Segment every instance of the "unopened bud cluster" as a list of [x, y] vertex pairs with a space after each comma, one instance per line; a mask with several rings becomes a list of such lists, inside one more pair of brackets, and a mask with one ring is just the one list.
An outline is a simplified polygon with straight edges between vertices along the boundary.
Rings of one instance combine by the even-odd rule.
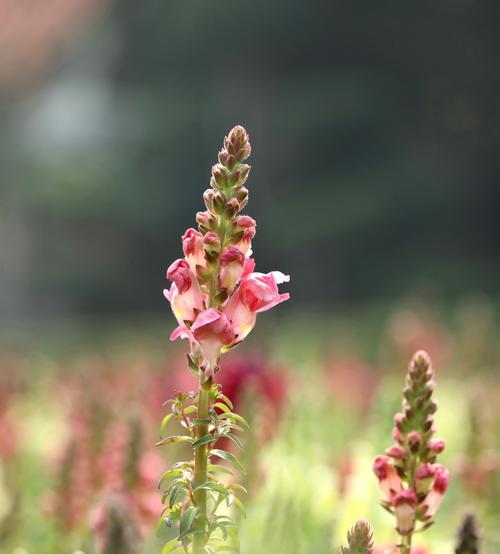
[[394, 416], [394, 427], [392, 435], [395, 442], [383, 455], [376, 458], [373, 466], [374, 472], [377, 477], [382, 498], [382, 505], [396, 515], [397, 531], [402, 537], [409, 536], [414, 532], [417, 522], [421, 522], [422, 526], [430, 525], [446, 491], [449, 479], [449, 471], [442, 465], [437, 463], [437, 456], [446, 448], [443, 440], [435, 437], [434, 414], [438, 408], [433, 398], [434, 387], [431, 360], [425, 352], [421, 351], [415, 354], [410, 364], [406, 379], [406, 385], [403, 391], [403, 410]]
[[251, 151], [248, 135], [243, 127], [235, 126], [224, 140], [224, 146], [218, 154], [218, 163], [212, 167], [210, 186], [203, 195], [206, 210], [196, 214], [198, 229], [189, 228], [182, 237], [184, 257], [172, 263], [167, 271], [167, 278], [173, 282], [172, 287], [164, 292], [171, 305], [179, 325], [170, 338], [188, 338], [191, 346], [191, 357], [208, 377], [217, 370], [221, 352], [233, 347], [243, 340], [255, 325], [257, 313], [269, 309], [288, 298], [289, 294], [279, 294], [278, 285], [289, 280], [288, 276], [276, 271], [266, 274], [254, 272], [255, 262], [252, 258], [251, 242], [255, 234], [256, 223], [250, 216], [239, 214], [248, 202], [248, 191], [244, 185], [250, 172], [250, 166], [244, 163]]
[[348, 532], [347, 535], [348, 547], [341, 547], [341, 554], [373, 554], [373, 535], [369, 523], [363, 520], [358, 520]]

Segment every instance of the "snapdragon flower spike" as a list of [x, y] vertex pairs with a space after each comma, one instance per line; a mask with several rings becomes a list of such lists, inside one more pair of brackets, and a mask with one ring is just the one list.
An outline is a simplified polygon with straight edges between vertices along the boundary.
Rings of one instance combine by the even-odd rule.
[[348, 547], [341, 547], [341, 554], [373, 554], [373, 535], [369, 523], [363, 520], [358, 520], [347, 533]]
[[404, 390], [402, 411], [395, 415], [392, 436], [396, 443], [386, 450], [386, 455], [377, 457], [374, 463], [373, 469], [379, 483], [382, 505], [396, 515], [396, 529], [402, 538], [402, 544], [398, 546], [403, 554], [408, 553], [411, 542], [411, 537], [419, 521], [423, 529], [430, 525], [446, 491], [450, 476], [448, 469], [437, 463], [437, 456], [446, 448], [443, 439], [433, 437], [435, 433], [434, 414], [438, 408], [433, 398], [434, 387], [432, 366], [429, 356], [421, 350], [415, 354], [409, 366]]
[[241, 502], [235, 495], [245, 489], [236, 483], [225, 484], [217, 479], [218, 466], [211, 457], [220, 458], [242, 473], [243, 468], [233, 453], [220, 449], [219, 439], [242, 448], [242, 443], [236, 435], [247, 422], [232, 411], [232, 404], [212, 378], [219, 369], [221, 355], [242, 342], [255, 325], [258, 313], [268, 310], [289, 298], [288, 294], [280, 293], [278, 285], [289, 281], [289, 277], [276, 271], [265, 274], [256, 272], [251, 243], [256, 231], [256, 222], [249, 216], [240, 214], [248, 202], [248, 191], [244, 185], [251, 169], [245, 162], [251, 151], [248, 134], [238, 125], [224, 138], [224, 146], [218, 155], [218, 163], [212, 167], [211, 186], [203, 195], [206, 210], [196, 213], [197, 229], [189, 228], [182, 237], [183, 258], [175, 261], [168, 269], [167, 277], [173, 284], [163, 293], [170, 303], [178, 324], [170, 339], [189, 339], [189, 368], [201, 379], [198, 393], [178, 393], [172, 404], [172, 413], [165, 415], [162, 431], [171, 419], [177, 420], [189, 434], [168, 436], [159, 441], [158, 446], [180, 442], [190, 444], [193, 450], [193, 461], [176, 463], [161, 479], [160, 488], [169, 482], [163, 496], [165, 523], [169, 526], [178, 524], [179, 536], [167, 543], [165, 552], [183, 551], [198, 554], [220, 551], [209, 544], [231, 541], [224, 550], [235, 550], [238, 543], [234, 524], [226, 513], [217, 513], [221, 502], [241, 508]]
[[[212, 167], [211, 187], [203, 195], [207, 210], [196, 215], [199, 231], [189, 228], [182, 237], [184, 258], [174, 262], [167, 271], [167, 276], [173, 283], [170, 289], [163, 292], [170, 304], [179, 324], [171, 336], [172, 340], [179, 338], [188, 338], [191, 345], [191, 355], [192, 359], [203, 358], [200, 368], [208, 377], [218, 370], [220, 355], [241, 342], [252, 329], [256, 321], [256, 314], [268, 310], [289, 298], [288, 294], [279, 292], [278, 285], [289, 281], [289, 277], [277, 271], [266, 274], [254, 272], [255, 262], [252, 257], [251, 241], [255, 235], [256, 223], [252, 217], [239, 213], [248, 201], [248, 191], [244, 186], [250, 171], [250, 166], [244, 163], [251, 151], [247, 132], [237, 125], [224, 140], [224, 148], [219, 152], [217, 164]], [[207, 317], [213, 317], [215, 312], [207, 310], [215, 310], [221, 314], [210, 326], [210, 339], [206, 338]]]

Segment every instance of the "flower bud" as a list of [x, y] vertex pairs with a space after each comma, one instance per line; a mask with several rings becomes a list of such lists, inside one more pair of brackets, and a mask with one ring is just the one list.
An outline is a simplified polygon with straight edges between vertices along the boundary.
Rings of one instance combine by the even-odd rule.
[[214, 188], [219, 190], [223, 190], [227, 187], [228, 183], [228, 177], [226, 168], [221, 164], [217, 164], [212, 167], [212, 175], [211, 184]]
[[224, 251], [220, 258], [220, 265], [219, 286], [231, 292], [237, 282], [240, 278], [243, 272], [244, 262], [245, 258], [240, 249], [234, 246], [230, 246], [224, 250]]
[[240, 205], [237, 199], [233, 197], [234, 198], [231, 198], [226, 202], [224, 211], [227, 217], [232, 218], [240, 209]]
[[213, 199], [214, 197], [215, 191], [211, 188], [207, 189], [203, 194], [204, 201], [208, 211], [214, 211]]
[[215, 232], [211, 232], [206, 233], [203, 239], [204, 248], [207, 253], [212, 256], [217, 255], [220, 251], [221, 245], [219, 236]]
[[414, 530], [416, 514], [416, 508], [418, 499], [415, 493], [412, 489], [406, 489], [397, 494], [394, 500], [394, 508], [397, 524], [397, 530], [400, 535], [405, 536], [410, 535]]
[[429, 449], [433, 452], [437, 454], [439, 454], [443, 452], [445, 448], [445, 441], [440, 438], [436, 438], [434, 439], [429, 440], [427, 444]]
[[403, 413], [399, 412], [395, 414], [394, 419], [394, 424], [401, 432], [406, 419]]
[[396, 427], [394, 427], [392, 431], [392, 437], [395, 441], [400, 442], [402, 438], [402, 436], [400, 430]]
[[392, 458], [400, 460], [404, 458], [405, 456], [405, 452], [403, 448], [401, 446], [397, 445], [392, 445], [391, 447], [386, 450], [386, 455]]
[[202, 232], [206, 232], [211, 230], [213, 226], [214, 220], [212, 214], [208, 211], [200, 211], [202, 212], [197, 212], [196, 217], [196, 221], [199, 227]]
[[422, 438], [420, 434], [416, 431], [412, 431], [408, 434], [407, 439], [408, 445], [410, 449], [411, 452], [415, 454], [419, 451], [422, 443]]
[[218, 214], [222, 214], [223, 213], [226, 202], [226, 197], [223, 191], [216, 191], [213, 197], [212, 204], [213, 202], [213, 209], [214, 213]]

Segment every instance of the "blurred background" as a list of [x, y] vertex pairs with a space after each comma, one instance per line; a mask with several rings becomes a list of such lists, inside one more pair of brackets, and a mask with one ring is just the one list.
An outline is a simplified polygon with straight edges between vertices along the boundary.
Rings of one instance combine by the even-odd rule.
[[[262, 318], [245, 351], [229, 357], [225, 384], [240, 401], [242, 412], [258, 404], [267, 415], [250, 439], [248, 461], [261, 472], [248, 477], [253, 492], [242, 534], [243, 552], [327, 553], [357, 517], [371, 517], [382, 540], [390, 541], [390, 519], [379, 513], [374, 480], [370, 475], [371, 458], [389, 445], [392, 413], [397, 409], [406, 363], [415, 348], [428, 348], [440, 370], [443, 436], [451, 443], [447, 459], [457, 475], [442, 523], [422, 539], [428, 554], [449, 551], [464, 507], [472, 504], [481, 515], [489, 553], [499, 552], [498, 529], [487, 524], [499, 516], [498, 487], [499, 398], [498, 299], [500, 290], [499, 219], [500, 132], [499, 3], [493, 0], [435, 0], [431, 2], [264, 2], [132, 0], [0, 0], [0, 459], [0, 546], [0, 552], [56, 554], [95, 551], [100, 510], [123, 505], [107, 489], [133, 491], [138, 524], [153, 553], [164, 540], [153, 538], [158, 497], [149, 497], [166, 463], [157, 451], [149, 452], [162, 417], [161, 403], [181, 382], [184, 346], [174, 347], [167, 340], [175, 322], [162, 295], [167, 265], [181, 254], [180, 235], [193, 223], [224, 135], [237, 122], [248, 129], [252, 143], [249, 214], [259, 223], [254, 245], [258, 270], [290, 273], [290, 302]], [[121, 449], [131, 456], [126, 476], [107, 456]], [[326, 418], [328, 433], [316, 429], [318, 417]], [[359, 501], [366, 482], [371, 495]]]

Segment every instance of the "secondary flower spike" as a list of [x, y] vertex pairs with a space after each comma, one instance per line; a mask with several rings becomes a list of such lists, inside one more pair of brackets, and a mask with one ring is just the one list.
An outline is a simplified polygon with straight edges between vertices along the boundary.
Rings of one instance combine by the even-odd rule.
[[248, 191], [244, 186], [250, 171], [250, 166], [244, 163], [251, 151], [248, 135], [243, 127], [235, 126], [224, 140], [224, 146], [218, 155], [218, 163], [212, 167], [211, 186], [203, 195], [206, 211], [197, 213], [198, 231], [192, 228], [188, 229], [182, 237], [183, 258], [172, 263], [167, 272], [167, 277], [172, 283], [171, 289], [163, 291], [179, 323], [170, 338], [188, 338], [191, 346], [191, 357], [208, 377], [218, 370], [220, 355], [242, 341], [255, 325], [257, 313], [263, 312], [288, 299], [290, 294], [279, 292], [278, 285], [289, 281], [289, 277], [276, 270], [267, 274], [254, 272], [255, 262], [252, 256], [251, 242], [256, 230], [256, 222], [249, 216], [240, 213], [248, 201]]
[[435, 432], [434, 415], [438, 407], [433, 398], [434, 386], [432, 365], [429, 357], [424, 351], [418, 351], [414, 356], [410, 364], [406, 378], [406, 385], [403, 391], [403, 409], [395, 415], [392, 436], [395, 442], [386, 452], [384, 456], [379, 456], [374, 460], [373, 469], [378, 481], [382, 505], [396, 516], [396, 529], [401, 538], [401, 542], [398, 546], [400, 554], [409, 554], [413, 535], [418, 525], [423, 529], [430, 525], [446, 491], [450, 477], [449, 472], [443, 465], [437, 463], [437, 456], [446, 448], [443, 439], [434, 437]]
[[367, 522], [359, 519], [347, 533], [348, 547], [341, 547], [341, 554], [373, 554], [373, 538], [370, 526]]

